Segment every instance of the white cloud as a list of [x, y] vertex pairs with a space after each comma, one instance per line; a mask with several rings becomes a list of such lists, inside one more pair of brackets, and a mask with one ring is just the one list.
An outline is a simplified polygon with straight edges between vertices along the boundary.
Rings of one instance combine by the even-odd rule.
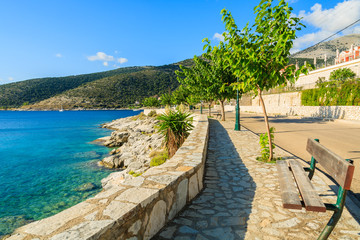
[[15, 79], [13, 77], [9, 77], [8, 79], [9, 81], [13, 81]]
[[223, 35], [219, 33], [215, 33], [213, 37], [213, 39], [215, 39], [219, 41], [224, 41], [224, 36]]
[[118, 58], [118, 62], [121, 64], [128, 62], [128, 59], [124, 58]]
[[97, 52], [97, 54], [96, 55], [87, 57], [88, 60], [91, 61], [114, 61], [114, 57], [103, 52]]
[[56, 55], [55, 53], [55, 57], [60, 58], [62, 58], [63, 57], [61, 53], [57, 53]]
[[[301, 17], [305, 25], [310, 25], [314, 27], [318, 30], [313, 33], [306, 34], [300, 37], [294, 41], [294, 49], [301, 49], [307, 47], [320, 41], [330, 36], [345, 27], [349, 25], [355, 21], [360, 18], [360, 0], [349, 0], [337, 4], [334, 8], [328, 9], [323, 9], [321, 4], [317, 3], [311, 7], [310, 12], [300, 11], [297, 17]], [[345, 34], [360, 32], [360, 25], [354, 25], [342, 33]]]
[[[102, 61], [104, 66], [109, 66], [109, 62], [117, 62], [121, 64], [128, 62], [128, 60], [127, 58], [119, 57], [121, 58], [116, 58], [113, 56], [105, 54], [107, 53], [101, 52], [97, 52], [97, 54], [93, 56], [89, 56], [86, 58], [90, 61]], [[114, 67], [118, 67], [115, 63]]]

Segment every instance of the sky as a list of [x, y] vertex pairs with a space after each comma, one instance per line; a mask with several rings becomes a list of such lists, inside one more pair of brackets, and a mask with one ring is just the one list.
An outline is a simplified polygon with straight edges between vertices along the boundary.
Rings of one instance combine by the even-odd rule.
[[[0, 84], [8, 83], [36, 78], [65, 76], [105, 71], [122, 67], [151, 65], [156, 66], [178, 62], [203, 53], [203, 39], [208, 38], [214, 46], [219, 43], [225, 28], [221, 18], [220, 12], [224, 7], [231, 12], [239, 28], [244, 27], [247, 22], [253, 23], [255, 17], [253, 9], [261, 0], [244, 1], [240, 0], [96, 0], [0, 0]], [[360, 0], [336, 1], [314, 0], [288, 0], [289, 4], [293, 9], [294, 16], [301, 17], [303, 23], [308, 27], [296, 33], [299, 38], [295, 40], [292, 52], [298, 51], [314, 44], [352, 23], [360, 18]], [[360, 33], [360, 22], [340, 34]]]

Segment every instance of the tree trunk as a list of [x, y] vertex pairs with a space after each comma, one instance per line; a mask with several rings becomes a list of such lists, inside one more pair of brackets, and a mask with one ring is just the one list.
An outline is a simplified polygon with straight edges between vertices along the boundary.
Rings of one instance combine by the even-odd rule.
[[208, 106], [209, 110], [208, 116], [211, 117], [211, 106], [212, 102], [209, 102], [209, 108]]
[[260, 88], [258, 86], [258, 94], [259, 98], [263, 111], [265, 123], [268, 136], [269, 148], [270, 154], [269, 152], [269, 157], [268, 161], [271, 161], [273, 158], [273, 149], [271, 137], [269, 124], [265, 106], [262, 96], [262, 92]]
[[221, 110], [222, 118], [221, 116], [221, 121], [225, 121], [225, 115], [224, 104], [224, 100], [220, 100]]

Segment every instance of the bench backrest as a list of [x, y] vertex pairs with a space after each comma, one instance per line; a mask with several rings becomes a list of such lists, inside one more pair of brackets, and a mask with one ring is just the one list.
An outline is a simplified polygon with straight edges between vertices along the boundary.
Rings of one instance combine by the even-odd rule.
[[326, 171], [336, 180], [338, 184], [346, 190], [350, 190], [350, 187], [353, 176], [354, 170], [354, 166], [339, 156], [323, 146], [318, 142], [314, 140], [309, 138], [307, 144], [306, 150], [310, 153], [317, 162], [321, 164]]

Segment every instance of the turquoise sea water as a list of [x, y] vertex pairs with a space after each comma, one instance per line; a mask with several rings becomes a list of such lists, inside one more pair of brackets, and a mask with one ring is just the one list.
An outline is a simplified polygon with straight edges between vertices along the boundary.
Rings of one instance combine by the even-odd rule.
[[[141, 112], [129, 110], [120, 110], [118, 111], [34, 111], [28, 112], [6, 111], [0, 111], [0, 236], [11, 233], [14, 229], [31, 221], [37, 220], [50, 216], [76, 204], [95, 194], [101, 190], [100, 180], [108, 175], [111, 171], [97, 166], [97, 162], [110, 153], [108, 148], [91, 143], [94, 139], [111, 134], [109, 130], [100, 128], [100, 124], [116, 119], [139, 114]], [[81, 186], [88, 183], [94, 184], [97, 188], [87, 191], [81, 191]]]

